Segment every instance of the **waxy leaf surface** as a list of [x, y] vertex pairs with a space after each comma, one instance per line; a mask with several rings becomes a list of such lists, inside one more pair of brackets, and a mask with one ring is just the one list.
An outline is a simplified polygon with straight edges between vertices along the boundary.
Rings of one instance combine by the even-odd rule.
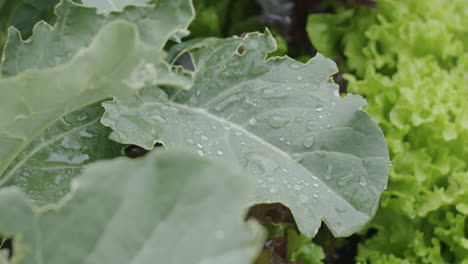
[[[151, 62], [158, 54], [139, 40], [138, 31], [134, 25], [123, 21], [116, 21], [107, 25], [98, 33], [91, 46], [78, 52], [74, 58], [65, 64], [49, 69], [27, 71], [12, 77], [0, 79], [0, 90], [2, 94], [0, 101], [0, 167], [1, 181], [5, 180], [4, 171], [16, 157], [22, 151], [42, 132], [59, 119], [77, 109], [116, 95], [129, 95], [142, 86], [141, 80], [134, 80], [134, 74], [153, 77], [158, 68]], [[149, 60], [144, 63], [143, 58]], [[124, 53], [126, 56], [117, 56]]]
[[255, 176], [257, 184], [257, 194], [251, 203], [269, 203], [280, 202], [290, 208], [301, 231], [308, 236], [314, 236], [323, 219], [336, 236], [345, 236], [357, 231], [370, 220], [376, 210], [380, 195], [386, 186], [389, 164], [387, 146], [380, 129], [362, 109], [366, 101], [359, 96], [351, 95], [341, 98], [338, 94], [338, 87], [330, 81], [331, 75], [337, 71], [336, 64], [319, 54], [304, 65], [286, 57], [265, 60], [267, 53], [275, 49], [275, 42], [269, 32], [264, 34], [253, 33], [241, 38], [236, 37], [224, 40], [208, 39], [186, 43], [175, 48], [171, 54], [174, 60], [186, 52], [190, 52], [195, 70], [196, 82], [191, 91], [151, 88], [141, 89], [137, 96], [104, 103], [105, 112], [102, 122], [114, 130], [110, 138], [125, 144], [135, 144], [150, 150], [156, 141], [161, 141], [168, 149], [184, 147], [202, 156], [214, 159], [235, 161]]
[[[128, 7], [122, 12], [109, 15], [98, 15], [95, 8], [86, 7], [64, 0], [56, 7], [57, 23], [52, 27], [43, 22], [38, 23], [31, 38], [24, 42], [16, 29], [10, 27], [10, 36], [5, 51], [2, 74], [7, 77], [20, 74], [15, 78], [9, 78], [19, 84], [27, 73], [21, 73], [33, 69], [42, 70], [33, 78], [43, 78], [42, 85], [49, 88], [38, 87], [37, 80], [32, 80], [13, 95], [15, 99], [4, 96], [1, 100], [9, 101], [11, 110], [11, 104], [24, 104], [18, 107], [18, 111], [27, 111], [29, 100], [48, 111], [55, 107], [56, 112], [53, 119], [47, 119], [35, 130], [28, 122], [32, 116], [13, 111], [0, 117], [1, 122], [6, 122], [9, 118], [12, 125], [18, 125], [22, 122], [20, 135], [4, 131], [4, 139], [24, 142], [13, 152], [9, 151], [8, 158], [0, 166], [0, 185], [21, 185], [30, 197], [39, 202], [54, 202], [65, 194], [69, 187], [70, 179], [81, 171], [82, 166], [93, 161], [115, 157], [120, 154], [119, 145], [106, 139], [109, 133], [99, 122], [102, 112], [97, 106], [86, 107], [89, 103], [94, 103], [121, 93], [131, 93], [147, 82], [164, 84], [188, 88], [191, 82], [187, 77], [171, 72], [170, 67], [164, 60], [165, 54], [163, 47], [171, 36], [180, 32], [184, 32], [194, 15], [191, 1], [187, 0], [159, 1], [157, 7], [151, 5], [144, 7]], [[124, 20], [135, 22], [134, 33], [138, 44], [126, 47], [126, 40], [131, 41], [127, 35], [121, 35], [102, 43], [98, 43], [97, 33], [110, 23]], [[89, 62], [83, 56], [83, 49], [90, 45], [95, 46], [99, 45], [104, 52], [94, 52]], [[62, 99], [52, 100], [47, 92], [56, 95], [56, 89], [62, 90], [63, 95], [77, 104], [69, 104]], [[77, 57], [81, 57], [81, 71], [49, 69], [54, 67], [63, 68], [74, 68], [66, 65], [76, 64]], [[70, 81], [75, 78], [81, 80], [72, 84], [60, 83], [59, 78]], [[104, 67], [113, 75], [111, 79], [105, 79]], [[119, 68], [121, 62], [131, 61], [124, 70]], [[82, 93], [86, 90], [92, 90], [97, 92], [90, 97], [91, 93]], [[41, 115], [38, 109], [33, 109], [34, 115]], [[79, 107], [85, 108], [68, 114]], [[19, 135], [22, 139], [10, 139]], [[41, 96], [32, 96], [40, 91]], [[24, 97], [23, 93], [32, 95]], [[9, 150], [5, 148], [5, 156]], [[8, 168], [2, 175], [2, 170]]]
[[14, 237], [15, 245], [14, 262], [23, 259], [20, 263], [29, 264], [45, 263], [50, 264], [133, 263], [154, 263], [177, 264], [182, 263], [227, 264], [250, 263], [262, 245], [263, 233], [259, 225], [255, 223], [245, 223], [243, 217], [246, 212], [246, 201], [254, 192], [254, 180], [234, 167], [199, 158], [192, 154], [159, 152], [155, 152], [142, 159], [132, 160], [125, 158], [98, 162], [86, 167], [82, 175], [74, 180], [72, 190], [57, 206], [34, 207], [17, 187], [10, 187], [0, 190], [0, 233]]
[[29, 144], [7, 169], [1, 181], [3, 186], [9, 186], [13, 185], [21, 187], [30, 198], [38, 202], [56, 202], [68, 192], [71, 179], [82, 171], [83, 166], [95, 161], [114, 158], [121, 155], [123, 146], [107, 138], [111, 131], [99, 123], [104, 109], [98, 104], [83, 108], [65, 116], [49, 127]]

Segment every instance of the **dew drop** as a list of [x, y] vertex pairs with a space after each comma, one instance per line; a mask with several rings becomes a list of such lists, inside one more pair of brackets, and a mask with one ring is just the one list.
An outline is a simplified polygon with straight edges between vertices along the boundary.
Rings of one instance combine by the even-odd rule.
[[343, 186], [345, 186], [347, 184], [353, 179], [354, 175], [351, 173], [349, 173], [349, 174], [343, 177], [338, 180], [338, 185]]
[[268, 118], [268, 123], [269, 123], [271, 127], [275, 128], [279, 128], [284, 126], [285, 124], [289, 122], [289, 118], [284, 116], [274, 115], [273, 115]]
[[202, 147], [204, 146], [199, 143], [197, 143], [196, 146], [200, 149], [204, 148]]
[[200, 150], [197, 150], [198, 155], [203, 156], [204, 156], [204, 154], [203, 150], [199, 149]]
[[319, 112], [323, 111], [324, 109], [324, 107], [322, 105], [318, 104], [315, 108], [316, 111]]
[[274, 183], [275, 181], [276, 180], [272, 177], [269, 177], [267, 180], [269, 181], [267, 182]]
[[361, 186], [367, 186], [368, 181], [365, 177], [361, 176], [360, 175], [359, 182]]
[[279, 137], [280, 142], [281, 141], [284, 141], [285, 139], [285, 138], [281, 136], [282, 137]]
[[216, 152], [216, 153], [218, 156], [222, 156], [223, 155], [223, 151], [219, 150], [217, 151]]
[[303, 188], [299, 185], [295, 185], [294, 188], [297, 192], [298, 191], [302, 189]]
[[316, 199], [318, 199], [318, 195], [316, 194], [311, 195]]
[[312, 185], [315, 187], [319, 187], [319, 184], [315, 183]]
[[250, 120], [248, 121], [251, 126], [255, 126], [257, 124], [257, 120], [254, 118], [250, 118], [252, 119], [248, 119]]
[[330, 164], [327, 166], [327, 170], [324, 175], [325, 180], [327, 180], [327, 181], [331, 179], [333, 175], [332, 176], [333, 172], [333, 168]]
[[304, 141], [303, 143], [304, 147], [308, 148], [312, 147], [313, 143], [314, 145], [315, 137], [311, 136], [309, 137], [307, 137]]
[[186, 144], [190, 145], [194, 145], [194, 140], [190, 139], [192, 138], [189, 138], [185, 139]]
[[234, 104], [241, 99], [241, 97], [237, 95], [233, 95], [229, 97], [222, 102], [215, 106], [215, 111], [219, 112], [224, 110], [226, 108]]
[[302, 81], [303, 77], [302, 76], [298, 76], [297, 80], [298, 78], [298, 81]]
[[202, 135], [201, 138], [203, 141], [207, 141], [208, 139], [208, 137], [204, 135]]
[[298, 153], [293, 153], [295, 154], [291, 154], [291, 158], [295, 161], [298, 162], [302, 161], [304, 158], [304, 156], [302, 154]]

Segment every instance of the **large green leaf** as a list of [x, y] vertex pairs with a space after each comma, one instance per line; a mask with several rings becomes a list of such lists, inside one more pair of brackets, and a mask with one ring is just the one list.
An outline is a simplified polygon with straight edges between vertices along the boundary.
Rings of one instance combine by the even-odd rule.
[[98, 162], [86, 168], [81, 176], [72, 183], [73, 189], [58, 205], [39, 208], [32, 206], [17, 187], [4, 188], [0, 192], [0, 232], [12, 236], [15, 243], [15, 259], [25, 256], [21, 263], [30, 264], [45, 263], [49, 264], [100, 263], [154, 263], [177, 264], [183, 263], [226, 264], [250, 263], [261, 246], [263, 237], [259, 226], [253, 223], [244, 223], [243, 218], [246, 208], [246, 201], [254, 192], [254, 182], [245, 173], [226, 165], [201, 159], [185, 153], [156, 152], [142, 159], [132, 160], [122, 158], [111, 161]]
[[227, 40], [210, 39], [188, 43], [175, 51], [175, 58], [187, 51], [191, 52], [197, 81], [191, 91], [142, 89], [137, 96], [102, 104], [106, 109], [102, 122], [114, 130], [110, 138], [122, 143], [131, 143], [150, 149], [156, 141], [162, 141], [167, 148], [184, 147], [211, 159], [233, 160], [256, 176], [258, 191], [253, 203], [266, 203], [281, 202], [290, 208], [301, 231], [309, 236], [314, 236], [322, 219], [337, 236], [346, 236], [360, 229], [375, 213], [381, 193], [386, 185], [389, 166], [388, 151], [381, 130], [362, 109], [366, 101], [359, 96], [349, 95], [340, 99], [337, 86], [330, 81], [330, 76], [337, 70], [335, 64], [319, 54], [304, 65], [286, 57], [264, 60], [268, 52], [276, 48], [271, 33], [262, 34], [254, 33], [242, 38], [235, 37]]
[[[187, 87], [189, 83], [182, 78], [171, 73], [167, 64], [163, 61], [164, 55], [162, 48], [170, 37], [177, 32], [185, 30], [193, 17], [193, 9], [190, 0], [165, 1], [161, 0], [157, 7], [129, 7], [122, 13], [114, 13], [108, 16], [97, 15], [95, 9], [81, 6], [69, 1], [63, 1], [56, 9], [58, 20], [53, 28], [44, 23], [37, 24], [32, 39], [22, 42], [19, 32], [13, 28], [10, 29], [10, 38], [7, 44], [2, 70], [5, 76], [16, 75], [27, 70], [54, 67], [69, 62], [79, 50], [95, 41], [95, 36], [99, 29], [113, 21], [125, 19], [135, 21], [141, 37], [141, 44], [149, 51], [142, 53], [138, 51], [134, 54], [127, 54], [140, 62], [120, 75], [116, 74], [112, 82], [117, 83], [125, 79], [128, 86], [138, 87], [146, 81], [151, 81]], [[118, 156], [118, 144], [104, 139], [110, 133], [97, 121], [103, 113], [95, 107], [85, 108], [69, 116], [65, 115], [76, 108], [62, 109], [70, 106], [65, 101], [56, 100], [57, 117], [62, 117], [56, 124], [44, 123], [38, 130], [24, 129], [29, 132], [27, 142], [37, 135], [35, 142], [30, 146], [26, 141], [18, 150], [23, 152], [11, 165], [7, 159], [0, 167], [0, 176], [4, 166], [10, 166], [0, 179], [0, 185], [22, 185], [32, 199], [43, 202], [51, 202], [61, 197], [68, 190], [70, 178], [78, 174], [83, 165], [96, 160]], [[88, 62], [87, 67], [83, 66], [83, 72], [69, 72], [70, 76], [91, 80], [99, 76], [99, 68], [94, 73], [94, 61], [106, 62], [106, 56], [113, 57], [105, 67], [111, 69], [117, 65], [119, 58], [125, 59], [126, 47], [117, 41], [107, 41], [102, 47], [109, 46], [109, 50], [102, 54], [95, 53], [93, 60]], [[83, 106], [125, 91], [118, 88], [120, 84], [114, 87], [105, 88], [107, 92], [92, 98], [87, 98], [78, 106]], [[93, 83], [78, 82], [68, 87], [58, 87], [78, 91], [88, 86], [101, 86], [97, 81]], [[31, 86], [25, 86], [22, 92], [29, 93], [43, 88]], [[81, 120], [64, 127], [63, 120]], [[41, 107], [49, 109], [49, 105], [42, 99], [35, 98], [36, 102], [45, 102]], [[66, 140], [71, 147], [63, 147], [59, 140]], [[29, 171], [33, 168], [42, 172], [31, 175]], [[88, 135], [91, 130], [94, 137], [84, 137], [79, 135]], [[55, 75], [50, 74], [49, 81], [54, 82]], [[52, 132], [38, 133], [46, 128]], [[46, 91], [42, 90], [42, 96], [47, 97]], [[88, 157], [78, 162], [79, 157]], [[12, 151], [11, 158], [18, 153]], [[21, 98], [18, 92], [14, 98]], [[74, 100], [72, 91], [69, 98]], [[6, 98], [0, 100], [17, 101]], [[154, 67], [145, 61], [154, 63]], [[14, 118], [13, 114], [8, 118]], [[147, 56], [142, 54], [152, 54]]]
[[4, 178], [0, 180], [1, 185], [5, 186], [14, 185], [21, 187], [32, 200], [43, 202], [55, 202], [68, 192], [71, 178], [80, 173], [84, 165], [98, 160], [114, 158], [121, 155], [122, 145], [108, 139], [111, 130], [101, 125], [99, 121], [104, 110], [98, 105], [94, 105], [72, 112], [49, 127], [23, 150], [4, 173]]
[[[63, 0], [56, 8], [57, 22], [54, 28], [44, 22], [36, 24], [33, 35], [30, 39], [23, 41], [18, 30], [12, 27], [9, 30], [9, 38], [6, 44], [2, 66], [2, 74], [6, 76], [14, 75], [27, 69], [39, 69], [59, 65], [68, 61], [81, 49], [92, 42], [97, 32], [105, 25], [116, 20], [127, 20], [136, 24], [142, 42], [153, 47], [161, 55], [161, 51], [169, 38], [181, 32], [185, 32], [194, 15], [193, 7], [190, 0], [159, 0], [157, 6], [139, 7], [127, 7], [124, 12], [107, 15], [97, 15], [95, 8], [84, 7], [69, 0]], [[123, 56], [124, 52], [115, 56]]]
[[136, 27], [132, 24], [122, 21], [116, 21], [105, 26], [97, 35], [89, 47], [78, 52], [74, 58], [68, 62], [54, 68], [28, 71], [10, 78], [0, 79], [0, 90], [2, 94], [0, 101], [0, 175], [5, 170], [21, 151], [25, 149], [31, 142], [38, 135], [57, 120], [79, 108], [115, 95], [129, 95], [142, 86], [146, 80], [153, 82], [164, 78], [163, 73], [157, 74], [160, 68], [157, 63], [160, 59], [161, 53], [140, 41]]

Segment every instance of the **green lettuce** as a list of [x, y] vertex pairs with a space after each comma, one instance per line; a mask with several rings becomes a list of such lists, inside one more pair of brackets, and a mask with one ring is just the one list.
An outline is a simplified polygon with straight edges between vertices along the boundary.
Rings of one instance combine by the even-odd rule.
[[[467, 79], [468, 65], [468, 37], [466, 5], [465, 0], [445, 1], [402, 1], [380, 0], [378, 9], [353, 9], [350, 17], [317, 15], [309, 18], [308, 31], [313, 42], [318, 48], [326, 46], [334, 48], [322, 49], [326, 54], [345, 57], [342, 67], [351, 73], [346, 76], [349, 91], [364, 94], [369, 103], [366, 109], [382, 128], [388, 142], [393, 162], [388, 190], [383, 195], [380, 208], [376, 217], [368, 227], [378, 230], [376, 234], [360, 244], [357, 260], [363, 263], [466, 263], [468, 256], [468, 241], [466, 237], [466, 230], [468, 191], [468, 106], [465, 102], [468, 97]], [[320, 30], [327, 27], [334, 30]]]

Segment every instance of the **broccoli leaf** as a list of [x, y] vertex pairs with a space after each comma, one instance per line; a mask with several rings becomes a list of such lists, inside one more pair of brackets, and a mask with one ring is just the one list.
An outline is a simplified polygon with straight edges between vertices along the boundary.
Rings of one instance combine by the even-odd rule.
[[169, 264], [184, 263], [250, 263], [261, 247], [263, 236], [259, 225], [242, 221], [246, 208], [246, 201], [254, 192], [252, 179], [244, 173], [230, 166], [198, 158], [191, 154], [159, 152], [155, 151], [152, 155], [136, 160], [122, 158], [110, 161], [102, 161], [85, 168], [84, 173], [73, 181], [73, 189], [58, 205], [39, 208], [32, 206], [17, 187], [4, 188], [0, 192], [0, 233], [14, 236], [16, 241], [13, 263], [23, 258], [21, 263], [73, 264], [78, 263], [165, 263]]
[[55, 202], [68, 192], [71, 178], [79, 174], [85, 165], [98, 160], [114, 158], [121, 155], [121, 151], [123, 146], [107, 138], [111, 131], [99, 123], [103, 110], [100, 105], [92, 105], [67, 115], [49, 127], [29, 144], [7, 169], [4, 175], [4, 186], [16, 185], [22, 188], [28, 195], [32, 199], [39, 202]]
[[129, 95], [144, 84], [145, 78], [153, 83], [155, 76], [164, 79], [165, 71], [159, 72], [160, 76], [155, 75], [161, 67], [152, 63], [159, 61], [160, 53], [140, 41], [136, 27], [132, 24], [122, 21], [115, 21], [105, 26], [96, 36], [91, 46], [78, 52], [69, 62], [56, 67], [42, 70], [27, 71], [18, 75], [0, 80], [0, 90], [2, 94], [0, 101], [0, 164], [1, 184], [8, 180], [3, 173], [17, 155], [27, 147], [35, 137], [56, 121], [77, 109], [115, 95]]
[[276, 44], [268, 31], [266, 34], [252, 33], [243, 38], [234, 37], [226, 40], [212, 39], [190, 42], [175, 48], [172, 54], [174, 58], [187, 52], [191, 53], [195, 70], [196, 82], [192, 90], [186, 91], [169, 89], [163, 90], [150, 87], [141, 90], [137, 96], [103, 103], [106, 111], [101, 122], [114, 130], [110, 138], [122, 143], [132, 143], [151, 150], [156, 140], [162, 142], [168, 148], [184, 147], [211, 159], [233, 160], [256, 176], [258, 188], [256, 197], [251, 203], [282, 203], [290, 208], [301, 231], [308, 236], [314, 236], [323, 219], [336, 236], [346, 236], [360, 229], [375, 213], [381, 193], [386, 186], [389, 164], [388, 151], [381, 130], [361, 108], [366, 102], [360, 97], [352, 94], [340, 99], [335, 84], [331, 83], [330, 76], [337, 70], [335, 64], [319, 54], [305, 64], [283, 57], [264, 60], [268, 52], [274, 50]]
[[[5, 168], [10, 166], [0, 179], [0, 185], [10, 185], [15, 184], [23, 187], [31, 198], [40, 202], [52, 202], [62, 197], [68, 189], [71, 178], [80, 173], [82, 166], [93, 161], [119, 156], [120, 145], [105, 139], [110, 132], [98, 122], [103, 112], [94, 105], [67, 115], [78, 108], [110, 97], [121, 92], [132, 93], [132, 89], [122, 87], [139, 88], [145, 81], [188, 87], [189, 81], [184, 77], [171, 72], [168, 64], [163, 59], [166, 53], [161, 49], [173, 34], [185, 30], [193, 16], [191, 1], [187, 0], [168, 1], [160, 0], [158, 6], [138, 7], [127, 7], [124, 12], [105, 16], [96, 14], [96, 9], [81, 6], [70, 1], [63, 1], [55, 8], [58, 20], [53, 28], [42, 21], [35, 26], [34, 34], [29, 40], [23, 41], [18, 31], [10, 27], [10, 37], [5, 50], [5, 59], [2, 66], [3, 75], [12, 76], [20, 74], [28, 70], [39, 69], [46, 73], [44, 69], [66, 64], [71, 64], [81, 49], [96, 42], [95, 36], [99, 29], [114, 21], [126, 19], [136, 22], [136, 28], [140, 37], [138, 46], [134, 51], [120, 42], [119, 38], [128, 39], [124, 35], [102, 44], [100, 49], [110, 49], [103, 53], [94, 53], [94, 58], [88, 62], [81, 58], [82, 70], [74, 72], [72, 70], [62, 77], [71, 81], [77, 77], [84, 80], [69, 86], [51, 88], [47, 81], [58, 85], [57, 76], [50, 74], [43, 78], [43, 86], [48, 86], [51, 93], [55, 89], [63, 89], [63, 96], [67, 93], [66, 89], [70, 90], [69, 99], [76, 103], [74, 96], [78, 94], [84, 95], [78, 90], [88, 87], [107, 90], [106, 93], [95, 95], [91, 98], [83, 98], [82, 102], [64, 111], [59, 109], [70, 105], [58, 98], [55, 105], [57, 112], [53, 120], [61, 119], [54, 124], [50, 118], [36, 130], [26, 129], [29, 136], [22, 136], [22, 146], [18, 146], [17, 151], [8, 153], [9, 157], [0, 167], [0, 176]], [[16, 99], [24, 97], [19, 93], [30, 93], [35, 99], [39, 107], [49, 110], [49, 105], [46, 101], [47, 93], [42, 87], [35, 87], [37, 80], [31, 80], [23, 89], [10, 97], [1, 98], [11, 104], [22, 104]], [[128, 64], [129, 68], [115, 73], [114, 80], [99, 80], [104, 74], [95, 62], [106, 63], [106, 56], [113, 57], [106, 66], [110, 72], [120, 64], [119, 60], [136, 60]], [[0, 117], [0, 121], [7, 121], [7, 114], [11, 120], [22, 114], [13, 111]], [[42, 99], [31, 94], [41, 89]], [[107, 81], [118, 83], [113, 87], [98, 87], [111, 84]], [[23, 120], [23, 129], [29, 125], [27, 120]], [[26, 106], [27, 99], [21, 99], [25, 105], [18, 108]], [[177, 11], [177, 15], [166, 14]], [[19, 152], [23, 152], [19, 157], [15, 157]], [[35, 174], [29, 173], [34, 168]], [[33, 144], [28, 143], [33, 139]]]
[[[2, 75], [11, 76], [28, 69], [40, 69], [59, 65], [68, 61], [81, 49], [91, 44], [96, 34], [104, 25], [117, 20], [126, 20], [136, 24], [142, 42], [153, 47], [158, 53], [162, 53], [163, 48], [170, 37], [178, 33], [185, 32], [195, 13], [190, 0], [160, 0], [157, 6], [141, 7], [127, 7], [124, 12], [107, 15], [97, 15], [95, 8], [84, 7], [69, 0], [64, 0], [56, 7], [57, 23], [52, 27], [44, 22], [40, 22], [34, 27], [33, 36], [24, 42], [18, 30], [12, 27], [9, 30], [9, 38], [6, 44], [2, 66]], [[124, 52], [115, 56], [123, 56]]]

